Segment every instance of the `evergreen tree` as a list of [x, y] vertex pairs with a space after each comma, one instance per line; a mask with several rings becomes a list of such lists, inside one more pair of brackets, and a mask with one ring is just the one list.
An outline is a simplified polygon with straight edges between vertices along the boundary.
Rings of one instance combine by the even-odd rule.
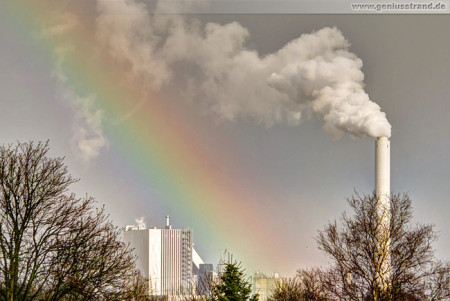
[[258, 301], [258, 294], [252, 296], [252, 286], [250, 282], [245, 279], [244, 270], [239, 263], [236, 262], [230, 259], [224, 265], [224, 269], [222, 273], [220, 273], [218, 281], [213, 287], [211, 297], [207, 300], [212, 301]]

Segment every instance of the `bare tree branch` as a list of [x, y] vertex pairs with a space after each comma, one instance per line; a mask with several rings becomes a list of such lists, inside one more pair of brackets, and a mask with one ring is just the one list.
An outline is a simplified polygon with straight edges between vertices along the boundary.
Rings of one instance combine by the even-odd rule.
[[[335, 221], [329, 224], [318, 234], [317, 241], [320, 249], [330, 256], [334, 264], [324, 279], [328, 291], [332, 292], [335, 300], [445, 300], [442, 296], [448, 296], [448, 285], [445, 289], [445, 277], [437, 277], [446, 272], [442, 266], [435, 263], [432, 245], [436, 238], [432, 225], [411, 225], [412, 215], [411, 201], [407, 195], [395, 194], [391, 196], [390, 204], [390, 211], [381, 213], [390, 215], [390, 224], [388, 228], [383, 225], [379, 216], [378, 199], [375, 194], [365, 196], [357, 195], [347, 201], [354, 212], [351, 217], [344, 213], [341, 219], [341, 227]], [[389, 274], [387, 278], [380, 276]], [[441, 284], [431, 285], [435, 282]]]
[[132, 288], [129, 284], [135, 273], [134, 259], [129, 248], [120, 241], [119, 232], [108, 219], [103, 209], [95, 209], [93, 198], [81, 199], [68, 192], [69, 186], [78, 181], [72, 178], [63, 162], [63, 158], [48, 158], [48, 143], [35, 143], [31, 142], [0, 147], [0, 300], [60, 300], [73, 298], [77, 300], [120, 300], [130, 295]]

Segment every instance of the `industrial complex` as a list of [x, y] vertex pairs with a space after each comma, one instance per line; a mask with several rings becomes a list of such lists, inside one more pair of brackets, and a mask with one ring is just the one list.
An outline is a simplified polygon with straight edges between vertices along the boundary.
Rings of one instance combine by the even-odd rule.
[[[148, 229], [143, 225], [131, 225], [126, 227], [124, 233], [124, 239], [134, 250], [137, 260], [137, 266], [149, 283], [149, 294], [159, 297], [167, 297], [171, 300], [176, 300], [187, 293], [192, 294], [209, 295], [209, 288], [205, 283], [205, 279], [212, 279], [214, 273], [213, 264], [205, 264], [193, 246], [193, 234], [191, 229], [173, 229], [170, 223], [170, 217], [166, 215], [166, 224], [164, 228], [153, 227]], [[377, 137], [375, 144], [375, 185], [378, 202], [377, 213], [381, 226], [378, 236], [385, 236], [389, 231], [390, 209], [390, 140], [386, 137]], [[275, 272], [270, 278], [257, 271], [252, 277], [252, 283], [253, 293], [258, 293], [261, 301], [267, 300], [276, 283], [283, 280]], [[388, 244], [387, 249], [379, 250], [379, 254], [386, 253], [386, 259], [378, 276], [378, 281], [383, 285], [389, 284], [391, 271], [390, 264], [390, 252]]]
[[204, 290], [199, 292], [204, 294], [208, 293], [205, 289], [199, 282], [213, 272], [213, 268], [211, 264], [205, 264], [201, 258], [193, 247], [193, 238], [191, 229], [173, 229], [170, 223], [170, 217], [166, 215], [166, 224], [165, 228], [159, 229], [155, 227], [147, 229], [144, 225], [128, 225], [123, 233], [124, 241], [130, 244], [137, 258], [136, 265], [143, 275], [149, 282], [149, 293], [154, 296], [168, 297], [175, 300], [179, 296], [199, 290]]

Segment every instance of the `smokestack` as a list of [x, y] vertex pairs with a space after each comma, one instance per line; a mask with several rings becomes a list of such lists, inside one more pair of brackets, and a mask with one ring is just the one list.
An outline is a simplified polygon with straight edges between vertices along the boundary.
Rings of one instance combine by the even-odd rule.
[[171, 228], [170, 223], [170, 216], [168, 215], [166, 215], [166, 229], [170, 229]]
[[387, 136], [377, 137], [376, 144], [376, 156], [375, 160], [376, 170], [376, 177], [375, 182], [376, 192], [376, 196], [378, 200], [377, 215], [381, 226], [378, 231], [379, 241], [382, 242], [387, 240], [387, 244], [382, 243], [379, 245], [378, 254], [384, 258], [378, 277], [379, 285], [385, 288], [390, 284], [391, 273], [390, 236], [390, 142]]
[[389, 206], [390, 192], [390, 140], [386, 137], [378, 137], [376, 141], [376, 194], [380, 201], [380, 203], [386, 206]]

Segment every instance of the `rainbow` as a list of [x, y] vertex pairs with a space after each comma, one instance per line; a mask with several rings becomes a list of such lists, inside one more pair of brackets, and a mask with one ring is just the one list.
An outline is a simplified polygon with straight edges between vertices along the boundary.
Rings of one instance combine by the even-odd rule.
[[[94, 91], [98, 104], [106, 113], [108, 118], [116, 120], [133, 107], [138, 107], [131, 117], [117, 125], [110, 125], [106, 131], [111, 142], [128, 161], [133, 170], [148, 183], [149, 187], [157, 187], [166, 206], [176, 213], [177, 217], [196, 228], [196, 239], [205, 240], [212, 244], [224, 241], [231, 251], [244, 249], [249, 245], [253, 250], [258, 249], [267, 251], [252, 254], [250, 258], [241, 258], [254, 268], [260, 262], [273, 260], [274, 254], [282, 254], [283, 241], [270, 227], [270, 212], [265, 212], [264, 216], [256, 216], [253, 209], [265, 197], [258, 192], [258, 187], [244, 187], [228, 170], [238, 170], [240, 174], [245, 174], [244, 165], [224, 168], [220, 163], [215, 154], [221, 150], [233, 151], [225, 142], [221, 145], [212, 145], [204, 136], [198, 122], [188, 115], [170, 99], [158, 93], [146, 94], [128, 85], [126, 81], [116, 76], [118, 69], [106, 56], [93, 61], [86, 58], [92, 47], [89, 41], [92, 34], [88, 28], [83, 27], [68, 37], [50, 36], [40, 40], [38, 44], [38, 57], [47, 61], [50, 66], [54, 66], [55, 50], [67, 43], [73, 45], [76, 51], [68, 52], [65, 63], [66, 82], [77, 95], [89, 95]], [[42, 21], [51, 18], [55, 9], [77, 9], [77, 1], [70, 3], [65, 1], [7, 0], [5, 6], [9, 20], [21, 34], [27, 34], [42, 27]]]

